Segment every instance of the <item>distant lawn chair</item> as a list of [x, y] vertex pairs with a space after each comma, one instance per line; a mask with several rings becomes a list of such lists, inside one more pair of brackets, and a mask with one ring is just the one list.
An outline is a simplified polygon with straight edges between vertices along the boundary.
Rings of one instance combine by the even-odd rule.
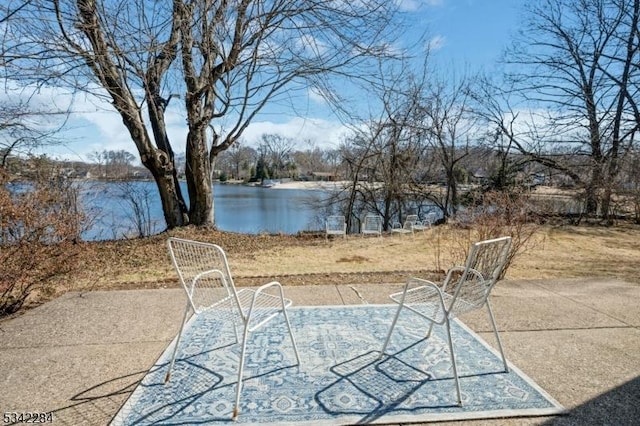
[[463, 211], [458, 211], [454, 217], [455, 221], [461, 227], [468, 228], [475, 222], [474, 213], [472, 210], [465, 210]]
[[413, 229], [415, 231], [420, 231], [424, 232], [432, 227], [435, 222], [437, 217], [435, 212], [431, 212], [429, 213], [428, 213], [423, 221], [418, 221], [414, 224]]
[[[241, 352], [239, 361], [235, 403], [233, 413], [234, 421], [238, 417], [247, 342], [250, 333], [266, 325], [273, 319], [280, 315], [286, 324], [298, 365], [300, 360], [286, 309], [293, 303], [284, 297], [281, 284], [274, 281], [255, 289], [244, 288], [238, 291], [235, 287], [224, 251], [217, 245], [174, 238], [169, 238], [167, 243], [173, 264], [188, 299], [183, 319], [176, 340], [170, 364], [165, 379], [165, 383], [169, 381], [189, 312], [193, 309], [193, 316], [206, 312], [214, 315], [233, 327], [237, 344], [241, 342]], [[242, 327], [242, 336], [240, 341], [237, 325]]]
[[369, 214], [365, 216], [365, 217], [362, 223], [361, 230], [361, 235], [375, 235], [382, 236], [383, 222], [383, 218], [379, 215]]
[[413, 234], [414, 230], [419, 223], [417, 215], [407, 215], [407, 216], [403, 224], [401, 224], [398, 222], [393, 223], [391, 231], [392, 233], [396, 233], [401, 235], [406, 234]]
[[328, 239], [330, 235], [341, 235], [346, 239], [346, 229], [347, 225], [346, 224], [345, 217], [341, 215], [333, 215], [328, 217], [325, 223], [326, 237]]
[[449, 270], [441, 287], [429, 281], [418, 278], [412, 278], [408, 280], [403, 291], [390, 295], [391, 299], [399, 304], [389, 332], [381, 351], [380, 358], [384, 355], [390, 340], [401, 311], [405, 309], [427, 320], [429, 324], [427, 339], [429, 338], [434, 324], [445, 325], [457, 396], [457, 403], [461, 406], [462, 400], [457, 367], [449, 322], [461, 314], [480, 309], [486, 305], [501, 356], [505, 373], [509, 371], [491, 307], [488, 299], [492, 289], [500, 277], [506, 264], [511, 246], [511, 236], [474, 243], [469, 252], [465, 266], [454, 267]]

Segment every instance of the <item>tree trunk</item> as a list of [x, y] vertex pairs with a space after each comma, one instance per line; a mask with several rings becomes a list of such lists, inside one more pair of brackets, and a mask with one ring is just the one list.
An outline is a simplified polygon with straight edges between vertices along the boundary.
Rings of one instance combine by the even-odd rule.
[[213, 207], [213, 192], [211, 178], [211, 171], [206, 140], [206, 127], [191, 130], [188, 134], [186, 148], [186, 168], [185, 172], [189, 197], [189, 215], [190, 223], [197, 226], [214, 226]]
[[[585, 189], [585, 213], [588, 215], [596, 215], [598, 212], [599, 199], [598, 194], [598, 189], [601, 188], [602, 180], [601, 178], [600, 163], [596, 163], [591, 165], [591, 176], [589, 181]], [[595, 158], [593, 161], [596, 162]]]
[[179, 182], [176, 176], [173, 163], [168, 161], [167, 155], [162, 150], [155, 150], [154, 155], [141, 156], [143, 164], [152, 174], [158, 188], [164, 216], [166, 224], [168, 229], [189, 225], [189, 219], [179, 186]]

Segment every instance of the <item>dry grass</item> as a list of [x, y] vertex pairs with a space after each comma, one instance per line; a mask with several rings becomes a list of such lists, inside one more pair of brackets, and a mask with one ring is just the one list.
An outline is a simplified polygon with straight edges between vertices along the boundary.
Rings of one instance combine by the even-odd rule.
[[[238, 285], [257, 285], [274, 278], [286, 285], [381, 282], [401, 282], [411, 275], [437, 278], [449, 267], [462, 261], [472, 238], [470, 231], [449, 226], [441, 226], [415, 236], [351, 237], [325, 240], [323, 236], [244, 235], [188, 228], [140, 240], [87, 243], [80, 270], [56, 283], [50, 297], [71, 290], [150, 288], [174, 287], [177, 282], [168, 257], [165, 241], [168, 235], [218, 243], [227, 251], [231, 267]], [[617, 278], [640, 284], [640, 225], [624, 225], [610, 228], [555, 226], [541, 226], [527, 249], [516, 258], [506, 277], [512, 279], [596, 277]]]

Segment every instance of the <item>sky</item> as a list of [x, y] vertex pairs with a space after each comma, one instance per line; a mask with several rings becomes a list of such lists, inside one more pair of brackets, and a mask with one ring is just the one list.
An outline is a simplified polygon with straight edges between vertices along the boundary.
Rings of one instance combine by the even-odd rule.
[[[461, 69], [491, 72], [502, 51], [508, 43], [511, 35], [517, 28], [522, 5], [525, 0], [396, 0], [411, 25], [402, 31], [406, 42], [424, 32], [431, 47], [433, 61], [444, 69]], [[81, 95], [76, 95], [73, 104], [74, 113], [69, 118], [59, 137], [65, 141], [64, 145], [47, 148], [46, 153], [53, 158], [81, 161], [90, 161], [90, 153], [106, 150], [128, 150], [138, 158], [135, 146], [131, 140], [118, 114], [114, 111], [105, 110], [104, 106]], [[347, 129], [331, 114], [330, 109], [316, 93], [310, 90], [295, 111], [280, 111], [259, 115], [243, 134], [244, 144], [256, 147], [263, 133], [276, 133], [301, 141], [311, 141], [310, 145], [303, 142], [296, 146], [299, 150], [317, 146], [330, 149], [338, 147]], [[176, 152], [182, 151], [187, 133], [184, 110], [179, 100], [173, 99], [167, 110], [167, 129]], [[71, 101], [67, 95], [57, 95], [56, 103], [64, 104]], [[50, 102], [41, 94], [43, 103]]]

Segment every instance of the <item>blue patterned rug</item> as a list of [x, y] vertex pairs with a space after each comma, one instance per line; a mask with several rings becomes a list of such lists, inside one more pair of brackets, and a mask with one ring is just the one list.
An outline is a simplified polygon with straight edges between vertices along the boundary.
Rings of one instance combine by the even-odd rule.
[[[392, 355], [378, 359], [379, 351], [389, 329], [396, 307], [392, 305], [362, 305], [358, 306], [292, 307], [289, 312], [302, 363], [297, 367], [285, 323], [280, 318], [272, 320], [271, 325], [252, 333], [248, 343], [239, 424], [319, 425], [419, 422], [428, 421], [559, 414], [563, 408], [521, 372], [512, 366], [510, 373], [504, 373], [500, 357], [474, 333], [458, 321], [451, 325], [463, 396], [463, 407], [457, 406], [451, 366], [443, 327], [436, 326], [431, 337], [425, 341], [426, 322], [408, 312], [402, 312], [388, 351]], [[178, 352], [178, 357], [169, 383], [163, 384], [174, 343], [170, 345], [138, 386], [113, 420], [113, 425], [156, 424], [202, 424], [231, 423], [240, 346], [235, 343], [231, 325], [224, 326], [211, 315], [200, 315], [189, 322]]]

